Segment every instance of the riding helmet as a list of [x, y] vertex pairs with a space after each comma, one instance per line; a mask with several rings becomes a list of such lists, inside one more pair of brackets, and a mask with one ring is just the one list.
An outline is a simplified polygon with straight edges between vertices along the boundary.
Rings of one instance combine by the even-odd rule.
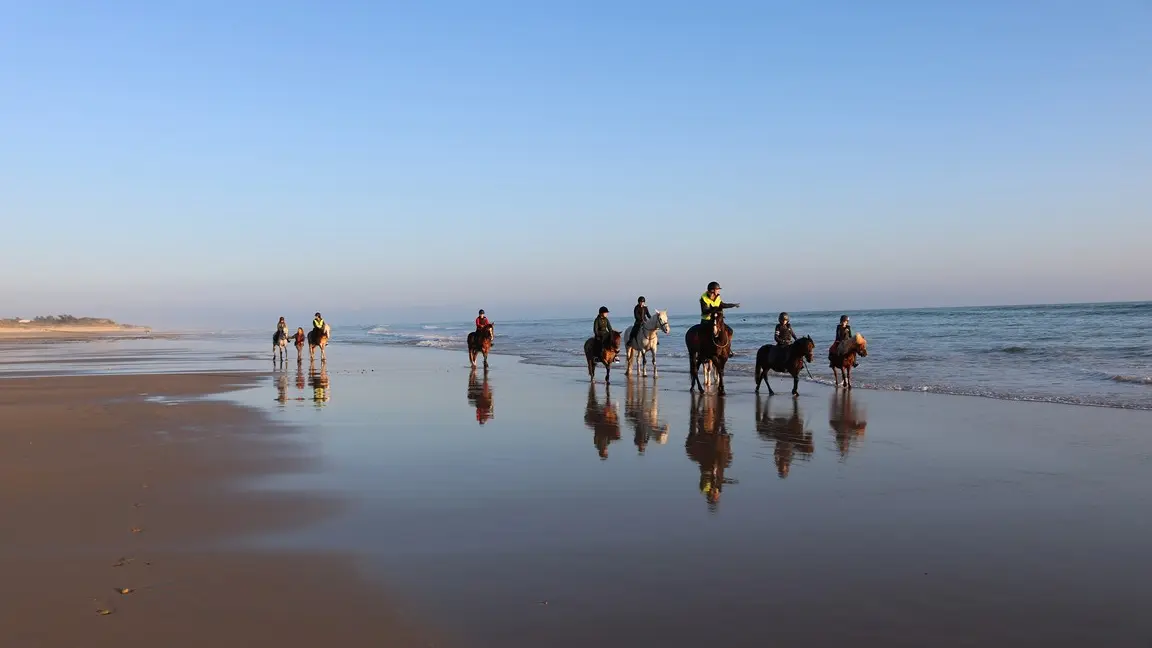
[[720, 284], [717, 282], [713, 281], [708, 284], [707, 290], [712, 291], [710, 290], [717, 289], [717, 290], [721, 289]]
[[847, 315], [842, 315], [840, 319], [840, 322], [844, 322], [849, 321], [849, 316]]
[[644, 296], [640, 296], [638, 299], [638, 303], [645, 303], [646, 301], [646, 300]]
[[315, 315], [315, 317], [321, 317], [321, 313], [320, 312], [316, 312]]
[[779, 315], [779, 322], [783, 323], [784, 320], [789, 317], [788, 313], [786, 312], [781, 312]]
[[486, 312], [482, 309], [479, 310], [479, 315], [484, 315], [485, 313]]
[[599, 313], [601, 314], [605, 314], [609, 313], [609, 311], [607, 307], [602, 305], [599, 309]]

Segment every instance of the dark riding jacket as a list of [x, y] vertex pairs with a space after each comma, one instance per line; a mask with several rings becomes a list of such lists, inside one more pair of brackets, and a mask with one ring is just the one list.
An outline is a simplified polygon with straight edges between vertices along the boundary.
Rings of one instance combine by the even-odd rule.
[[594, 320], [593, 331], [593, 336], [598, 340], [603, 341], [607, 341], [614, 330], [608, 318], [606, 317], [599, 316]]
[[784, 324], [777, 324], [775, 328], [774, 338], [777, 345], [788, 345], [794, 342], [796, 338], [796, 336], [789, 322]]
[[637, 325], [641, 324], [645, 321], [650, 318], [650, 313], [648, 307], [645, 305], [637, 304], [634, 308], [634, 318]]
[[851, 339], [853, 336], [851, 326], [842, 326], [838, 325], [836, 330], [835, 339], [836, 342], [840, 342], [846, 339]]

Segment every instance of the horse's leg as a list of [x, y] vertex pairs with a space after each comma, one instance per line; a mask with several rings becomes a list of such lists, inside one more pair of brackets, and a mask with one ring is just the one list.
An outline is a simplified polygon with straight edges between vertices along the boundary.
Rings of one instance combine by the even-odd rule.
[[489, 368], [488, 357], [488, 350], [484, 348], [483, 352], [484, 358], [483, 362], [483, 366], [484, 370]]
[[771, 396], [775, 394], [775, 393], [771, 386], [769, 378], [771, 368], [766, 368], [764, 374], [764, 384], [768, 387], [769, 395]]
[[594, 366], [595, 361], [590, 357], [586, 357], [588, 367], [588, 371], [590, 378], [590, 382], [594, 381]]
[[696, 359], [693, 353], [690, 350], [689, 354], [690, 372], [691, 381], [690, 379], [690, 393], [693, 392], [698, 383]]
[[625, 376], [630, 376], [632, 372], [632, 365], [634, 357], [634, 350], [630, 344], [626, 348], [626, 357]]
[[605, 377], [606, 375], [605, 382], [607, 386], [610, 382], [610, 378], [611, 362], [605, 362]]
[[725, 394], [724, 379], [724, 374], [723, 365], [716, 367], [716, 369], [718, 376], [718, 392], [721, 396]]
[[653, 367], [653, 377], [654, 379], [658, 377], [658, 374], [656, 362], [656, 345], [653, 345], [649, 351], [651, 355], [651, 363]]
[[851, 371], [851, 362], [848, 362], [843, 369], [845, 376], [845, 383], [848, 390], [852, 390], [851, 377], [850, 379]]

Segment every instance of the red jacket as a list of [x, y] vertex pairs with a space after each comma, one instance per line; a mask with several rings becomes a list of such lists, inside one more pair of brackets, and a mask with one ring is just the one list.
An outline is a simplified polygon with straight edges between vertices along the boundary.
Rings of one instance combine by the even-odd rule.
[[480, 316], [476, 318], [475, 323], [477, 328], [481, 328], [485, 326], [490, 325], [490, 322], [486, 316]]

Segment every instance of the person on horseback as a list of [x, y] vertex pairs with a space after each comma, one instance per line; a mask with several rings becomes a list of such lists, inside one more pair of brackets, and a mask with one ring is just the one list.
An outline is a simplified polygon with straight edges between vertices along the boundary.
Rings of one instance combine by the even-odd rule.
[[[708, 284], [707, 291], [701, 295], [699, 302], [701, 310], [701, 325], [713, 326], [713, 316], [717, 314], [722, 314], [724, 309], [733, 308], [739, 308], [740, 303], [727, 303], [722, 301], [720, 297], [721, 286], [718, 282], [713, 281]], [[731, 327], [725, 325], [728, 331], [731, 335]]]
[[280, 317], [278, 323], [276, 332], [278, 337], [282, 337], [283, 339], [287, 339], [290, 337], [288, 333], [288, 328], [284, 317]]
[[492, 325], [490, 321], [486, 316], [484, 310], [480, 308], [478, 316], [474, 321], [476, 328], [476, 335], [478, 339], [484, 327]]
[[593, 330], [593, 336], [599, 346], [602, 349], [611, 342], [611, 336], [614, 330], [608, 318], [609, 311], [606, 306], [601, 306], [597, 317], [594, 321]]
[[775, 344], [778, 346], [786, 346], [791, 344], [796, 340], [796, 336], [792, 328], [789, 320], [789, 316], [787, 312], [783, 312], [779, 314], [778, 323], [775, 328], [774, 334]]
[[630, 336], [627, 342], [628, 345], [635, 339], [644, 322], [651, 317], [649, 310], [646, 305], [646, 301], [644, 296], [639, 296], [637, 304], [634, 308], [634, 324], [631, 330]]
[[320, 312], [316, 312], [314, 317], [313, 324], [313, 328], [317, 335], [317, 336], [322, 335], [325, 324]]
[[[832, 347], [833, 353], [839, 354], [840, 348], [843, 342], [854, 338], [850, 323], [849, 315], [842, 315], [835, 332], [835, 341]], [[854, 368], [859, 366], [859, 362], [854, 362], [853, 365]]]

